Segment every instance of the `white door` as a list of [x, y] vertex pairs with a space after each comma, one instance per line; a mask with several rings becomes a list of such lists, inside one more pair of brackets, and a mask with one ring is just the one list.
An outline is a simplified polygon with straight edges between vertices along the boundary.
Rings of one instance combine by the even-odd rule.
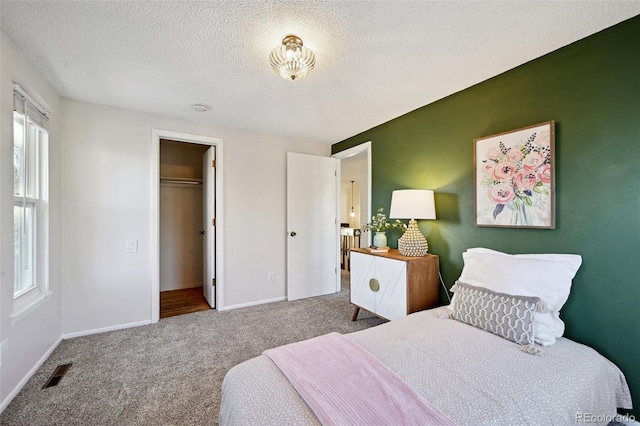
[[337, 279], [339, 257], [338, 252], [337, 199], [337, 159], [293, 153], [287, 153], [287, 299], [292, 300], [338, 292]]
[[211, 307], [215, 309], [215, 222], [215, 147], [213, 146], [207, 150], [203, 156], [203, 188], [204, 222], [203, 227], [204, 231], [204, 274], [203, 293], [205, 298]]

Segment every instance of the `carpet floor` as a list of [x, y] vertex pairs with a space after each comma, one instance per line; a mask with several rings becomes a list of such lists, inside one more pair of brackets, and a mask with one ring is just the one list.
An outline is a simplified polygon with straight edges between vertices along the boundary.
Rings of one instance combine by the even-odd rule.
[[[217, 424], [222, 380], [230, 368], [246, 360], [259, 355], [266, 349], [332, 332], [349, 333], [380, 324], [382, 320], [363, 310], [357, 322], [349, 321], [353, 312], [343, 274], [343, 288], [341, 293], [289, 302], [279, 302], [221, 312], [213, 310], [162, 319], [156, 324], [64, 340], [18, 394], [0, 416], [0, 425], [190, 425]], [[74, 363], [57, 387], [41, 389], [57, 365]]]

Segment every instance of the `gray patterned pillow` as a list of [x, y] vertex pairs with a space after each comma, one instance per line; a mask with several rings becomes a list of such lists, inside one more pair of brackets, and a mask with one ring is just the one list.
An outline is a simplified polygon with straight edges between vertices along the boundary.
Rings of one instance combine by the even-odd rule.
[[452, 318], [500, 336], [521, 345], [526, 345], [533, 349], [534, 336], [533, 329], [535, 311], [542, 308], [540, 298], [536, 297], [519, 296], [499, 293], [480, 287], [473, 286], [457, 281], [451, 289], [456, 295], [453, 306]]

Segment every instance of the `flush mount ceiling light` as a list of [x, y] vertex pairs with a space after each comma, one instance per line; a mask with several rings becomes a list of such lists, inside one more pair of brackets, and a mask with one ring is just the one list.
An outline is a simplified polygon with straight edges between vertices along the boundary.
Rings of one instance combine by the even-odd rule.
[[287, 80], [300, 80], [304, 78], [308, 72], [314, 69], [315, 65], [315, 55], [311, 50], [303, 46], [302, 40], [298, 37], [294, 35], [287, 35], [282, 41], [282, 45], [275, 48], [270, 55], [270, 63], [273, 69], [283, 78]]

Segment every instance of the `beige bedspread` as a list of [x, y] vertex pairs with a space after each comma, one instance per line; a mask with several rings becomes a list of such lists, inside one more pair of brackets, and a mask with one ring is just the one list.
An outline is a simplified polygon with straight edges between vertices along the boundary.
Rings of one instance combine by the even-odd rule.
[[[347, 336], [385, 363], [417, 391], [459, 425], [503, 425], [507, 424], [554, 425], [575, 424], [580, 415], [614, 416], [618, 407], [631, 408], [631, 399], [625, 378], [616, 366], [589, 347], [561, 338], [552, 346], [544, 347], [540, 356], [522, 352], [517, 345], [502, 338], [451, 319], [440, 319], [431, 311], [423, 311], [404, 318]], [[317, 419], [275, 365], [264, 355], [240, 364], [229, 371], [223, 382], [220, 421], [221, 425], [287, 425], [318, 424]]]

